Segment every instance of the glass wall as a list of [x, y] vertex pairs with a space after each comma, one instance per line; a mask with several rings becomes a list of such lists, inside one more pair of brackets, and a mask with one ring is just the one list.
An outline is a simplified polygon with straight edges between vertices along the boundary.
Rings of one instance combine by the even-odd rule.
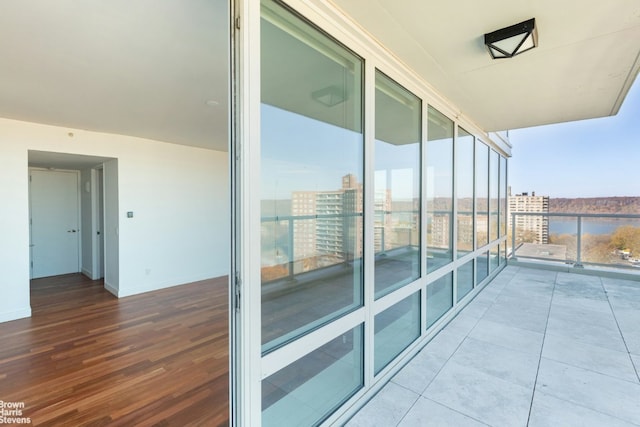
[[426, 173], [427, 191], [427, 271], [431, 272], [453, 261], [452, 233], [453, 221], [453, 170], [454, 122], [434, 108], [429, 105], [428, 112], [427, 165]]
[[417, 292], [392, 306], [375, 316], [374, 361], [374, 368], [377, 375], [384, 367], [416, 339], [420, 336], [420, 292]]
[[360, 326], [336, 338], [262, 381], [262, 425], [266, 427], [299, 426], [317, 425], [364, 385], [363, 364], [363, 332]]
[[418, 278], [420, 274], [420, 165], [421, 117], [421, 100], [377, 70], [376, 76], [375, 121], [376, 125], [374, 201], [375, 205], [374, 245], [375, 249], [375, 294], [378, 298]]
[[457, 297], [457, 301], [461, 301], [474, 287], [474, 263], [472, 259], [457, 269], [457, 274], [456, 287]]
[[444, 276], [427, 285], [427, 329], [431, 326], [453, 307], [453, 273], [449, 273]]
[[500, 186], [499, 177], [499, 155], [495, 150], [490, 150], [489, 177], [490, 190], [489, 199], [489, 210], [490, 214], [489, 229], [489, 241], [494, 241], [498, 238], [499, 216], [499, 190]]
[[456, 176], [457, 220], [457, 256], [461, 257], [473, 251], [474, 247], [474, 165], [474, 137], [462, 128], [458, 128], [458, 134], [455, 145], [456, 147], [455, 156]]
[[476, 258], [476, 286], [480, 284], [489, 274], [489, 252], [485, 252]]
[[350, 51], [281, 7], [269, 1], [263, 1], [261, 27], [262, 52], [261, 61], [262, 104], [261, 111], [261, 226], [262, 336], [263, 352], [268, 352], [362, 305], [363, 201], [363, 154], [362, 109], [363, 60]]
[[[429, 91], [388, 64], [383, 64], [365, 51], [354, 52], [276, 0], [261, 0], [260, 61], [261, 93], [259, 143], [259, 159], [246, 161], [255, 168], [256, 188], [260, 188], [260, 295], [250, 295], [251, 307], [260, 304], [259, 320], [249, 316], [251, 366], [261, 372], [259, 408], [252, 413], [266, 426], [315, 425], [340, 419], [335, 410], [366, 395], [365, 388], [392, 374], [397, 358], [412, 352], [455, 307], [473, 296], [474, 287], [500, 266], [498, 237], [506, 234], [506, 159], [470, 132], [473, 126], [423, 103], [429, 102]], [[250, 231], [257, 233], [257, 212], [247, 216], [256, 223]], [[256, 380], [247, 387], [257, 396]], [[258, 274], [258, 266], [252, 264], [250, 277]], [[365, 106], [372, 123], [365, 124]], [[365, 74], [364, 57], [371, 61]]]
[[504, 156], [500, 156], [500, 185], [499, 194], [500, 202], [500, 228], [499, 236], [502, 237], [507, 235], [507, 226], [508, 222], [507, 213], [508, 202], [507, 193], [507, 160]]
[[497, 269], [500, 264], [500, 245], [496, 245], [491, 248], [490, 253], [490, 260], [489, 267], [490, 273], [492, 273]]
[[476, 166], [475, 170], [476, 180], [475, 184], [476, 204], [476, 247], [479, 248], [489, 243], [489, 147], [477, 139], [476, 144]]

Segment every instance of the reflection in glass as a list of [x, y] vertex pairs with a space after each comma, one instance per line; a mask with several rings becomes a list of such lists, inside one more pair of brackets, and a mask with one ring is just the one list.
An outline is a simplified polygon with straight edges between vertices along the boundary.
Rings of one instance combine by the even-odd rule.
[[489, 147], [477, 139], [476, 144], [476, 188], [476, 247], [479, 248], [489, 243]]
[[458, 268], [456, 284], [457, 297], [457, 301], [461, 301], [474, 287], [474, 279], [473, 275], [474, 264], [473, 260], [471, 260]]
[[508, 203], [507, 194], [507, 158], [500, 156], [500, 191], [499, 197], [500, 199], [500, 204], [499, 208], [500, 212], [500, 237], [507, 236], [507, 225], [508, 221], [507, 216], [507, 207]]
[[261, 44], [261, 222], [262, 334], [263, 351], [269, 351], [361, 305], [362, 300], [363, 195], [362, 75], [362, 60], [351, 52], [272, 1], [264, 0], [262, 4]]
[[491, 248], [490, 252], [489, 267], [489, 272], [492, 273], [496, 270], [500, 263], [499, 258], [499, 245]]
[[473, 213], [474, 205], [474, 137], [463, 129], [458, 127], [458, 136], [456, 140], [456, 164], [457, 214], [458, 237], [457, 238], [457, 256], [461, 257], [473, 251], [474, 227]]
[[427, 258], [427, 271], [431, 272], [453, 261], [452, 245], [453, 189], [453, 142], [454, 126], [452, 121], [433, 107], [429, 106], [428, 111], [427, 173], [426, 181], [427, 185]]
[[386, 365], [412, 343], [420, 334], [420, 292], [417, 292], [392, 306], [375, 316], [374, 361], [375, 373], [379, 373]]
[[318, 425], [357, 391], [362, 388], [364, 383], [363, 354], [363, 340], [362, 325], [341, 335], [262, 381], [262, 425], [278, 427], [285, 426], [305, 426]]
[[439, 279], [427, 285], [427, 329], [431, 326], [447, 312], [453, 307], [453, 273], [449, 273]]
[[377, 70], [375, 106], [376, 118], [375, 167], [375, 241], [375, 293], [377, 298], [418, 278], [420, 274], [420, 173], [421, 100]]
[[489, 178], [490, 186], [489, 208], [490, 212], [490, 241], [495, 241], [498, 237], [499, 213], [499, 155], [496, 151], [490, 150]]
[[477, 257], [476, 286], [480, 284], [488, 275], [489, 263], [489, 253], [485, 252]]

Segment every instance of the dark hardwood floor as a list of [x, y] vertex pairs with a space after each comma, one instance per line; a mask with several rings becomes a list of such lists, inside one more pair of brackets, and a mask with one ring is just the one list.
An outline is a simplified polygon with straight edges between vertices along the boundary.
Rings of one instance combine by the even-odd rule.
[[23, 417], [30, 417], [34, 426], [219, 426], [228, 424], [228, 306], [226, 277], [203, 281], [121, 299], [117, 299], [104, 289], [102, 281], [92, 281], [79, 274], [32, 280], [31, 291], [32, 318], [0, 323], [0, 400], [7, 402], [24, 402]]

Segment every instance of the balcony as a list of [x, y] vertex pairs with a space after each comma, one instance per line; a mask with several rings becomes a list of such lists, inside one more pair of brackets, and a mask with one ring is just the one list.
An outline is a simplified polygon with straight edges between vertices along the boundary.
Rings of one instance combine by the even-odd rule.
[[537, 263], [539, 267], [559, 269], [569, 267], [585, 269], [584, 273], [588, 273], [640, 276], [640, 215], [618, 214], [547, 213], [546, 213], [533, 212], [529, 213], [512, 213], [511, 218], [510, 236], [507, 242], [511, 264], [530, 266]]
[[[619, 227], [640, 225], [640, 215], [536, 214], [540, 219], [544, 244], [529, 243], [525, 228], [532, 222], [525, 215], [514, 214], [509, 240], [486, 256], [477, 258], [477, 273], [492, 271], [485, 264], [512, 254], [508, 266], [492, 281], [420, 351], [396, 374], [347, 424], [351, 426], [369, 425], [490, 425], [495, 426], [576, 425], [581, 422], [599, 425], [633, 425], [640, 422], [636, 401], [640, 393], [640, 334], [634, 329], [640, 319], [640, 269], [634, 267], [634, 252], [609, 247], [609, 242]], [[325, 280], [329, 274], [334, 285], [344, 282], [344, 298], [352, 295], [353, 276], [344, 274], [341, 268], [346, 260], [337, 258], [304, 271], [291, 261], [303, 256], [295, 242], [308, 240], [302, 233], [312, 233], [314, 245], [319, 243], [316, 227], [302, 230], [296, 222], [313, 221], [322, 216], [262, 218], [263, 227], [273, 227], [272, 238], [283, 254], [281, 274], [263, 287], [263, 304], [300, 308], [299, 318], [316, 306], [327, 291]], [[389, 256], [396, 262], [402, 261], [400, 255], [412, 247], [412, 233], [393, 238], [396, 244], [386, 247], [388, 212], [378, 211], [376, 263], [384, 263]], [[611, 233], [595, 238], [593, 225], [604, 220]], [[296, 298], [303, 287], [309, 307], [285, 302]], [[554, 233], [558, 218], [562, 224], [562, 233]], [[275, 319], [275, 329], [283, 327], [281, 320]], [[427, 261], [433, 265], [438, 260], [432, 256]], [[398, 267], [406, 269], [409, 262]], [[407, 361], [400, 358], [398, 366]], [[426, 255], [433, 255], [434, 247]]]
[[486, 425], [497, 426], [585, 425], [628, 426], [640, 424], [640, 376], [640, 283], [634, 280], [513, 266], [507, 267], [456, 317], [438, 334], [349, 421], [346, 426]]

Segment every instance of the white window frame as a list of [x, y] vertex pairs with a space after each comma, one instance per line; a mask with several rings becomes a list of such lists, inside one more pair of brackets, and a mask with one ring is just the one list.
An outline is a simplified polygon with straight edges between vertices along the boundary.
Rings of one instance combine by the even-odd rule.
[[[233, 62], [232, 67], [232, 103], [234, 107], [232, 140], [234, 156], [232, 160], [235, 213], [234, 237], [235, 243], [232, 285], [231, 307], [231, 421], [232, 425], [261, 426], [261, 381], [339, 335], [364, 323], [364, 387], [348, 400], [341, 410], [332, 415], [325, 421], [325, 425], [340, 425], [359, 409], [360, 405], [375, 393], [449, 321], [501, 268], [488, 276], [483, 283], [457, 304], [455, 296], [457, 268], [472, 258], [507, 240], [505, 236], [457, 259], [457, 226], [453, 232], [453, 262], [427, 275], [426, 244], [426, 164], [427, 114], [429, 104], [454, 121], [455, 137], [460, 126], [506, 157], [509, 155], [470, 120], [458, 111], [416, 74], [399, 63], [391, 53], [362, 31], [330, 3], [319, 0], [287, 0], [283, 2], [323, 31], [346, 46], [364, 59], [364, 163], [365, 167], [364, 222], [364, 306], [262, 357], [261, 332], [260, 245], [255, 244], [260, 238], [260, 2], [255, 0], [233, 0], [232, 13]], [[421, 277], [378, 300], [374, 300], [374, 225], [373, 220], [374, 198], [373, 189], [375, 130], [375, 73], [377, 69], [421, 99], [422, 105], [421, 180]], [[376, 315], [417, 291], [421, 291], [421, 336], [381, 371], [378, 375], [374, 375], [374, 323]], [[427, 331], [426, 326], [426, 284], [453, 271], [454, 307]], [[453, 223], [456, 223], [456, 198], [455, 141], [454, 142]]]

